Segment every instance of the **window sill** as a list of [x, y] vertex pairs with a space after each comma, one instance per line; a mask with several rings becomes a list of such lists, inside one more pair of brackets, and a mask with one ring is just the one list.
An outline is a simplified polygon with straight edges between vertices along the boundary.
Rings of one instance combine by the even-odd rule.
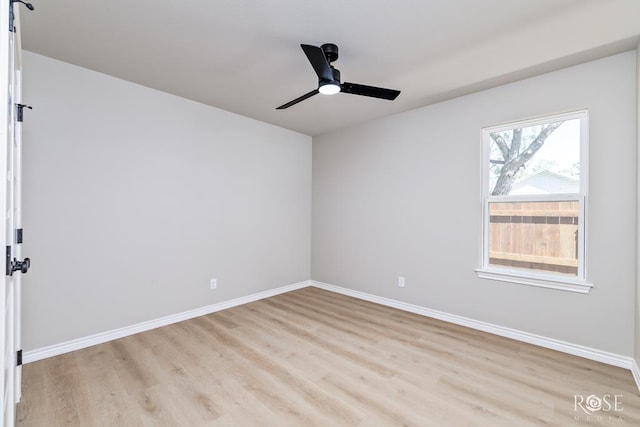
[[516, 274], [510, 271], [495, 269], [481, 268], [476, 270], [477, 276], [480, 278], [538, 287], [560, 290], [585, 294], [589, 293], [593, 285], [582, 280], [570, 278], [566, 278], [550, 279], [546, 277], [530, 277]]

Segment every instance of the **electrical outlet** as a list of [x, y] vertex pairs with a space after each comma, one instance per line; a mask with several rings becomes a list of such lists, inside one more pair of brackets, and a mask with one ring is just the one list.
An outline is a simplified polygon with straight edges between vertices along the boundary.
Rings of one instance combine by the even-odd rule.
[[403, 277], [398, 277], [398, 286], [401, 287], [405, 287], [405, 278]]
[[214, 278], [210, 280], [210, 289], [212, 290], [217, 289], [217, 280], [218, 279]]

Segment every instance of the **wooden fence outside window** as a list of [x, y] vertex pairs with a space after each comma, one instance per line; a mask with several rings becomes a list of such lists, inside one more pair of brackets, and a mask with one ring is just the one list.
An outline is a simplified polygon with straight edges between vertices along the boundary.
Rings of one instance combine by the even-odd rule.
[[490, 202], [489, 207], [489, 264], [577, 275], [578, 267], [578, 235], [579, 201], [558, 201], [556, 202]]

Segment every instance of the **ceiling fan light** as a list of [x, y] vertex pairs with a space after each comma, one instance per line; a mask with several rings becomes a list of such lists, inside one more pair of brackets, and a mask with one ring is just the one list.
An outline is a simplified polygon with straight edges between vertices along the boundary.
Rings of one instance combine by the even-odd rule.
[[341, 90], [340, 84], [336, 82], [331, 81], [329, 82], [321, 83], [318, 90], [321, 94], [326, 95], [333, 95], [339, 93]]

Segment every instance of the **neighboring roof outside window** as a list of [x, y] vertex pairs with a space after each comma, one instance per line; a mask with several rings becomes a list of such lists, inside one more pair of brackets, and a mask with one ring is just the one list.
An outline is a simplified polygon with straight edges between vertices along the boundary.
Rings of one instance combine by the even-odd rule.
[[572, 194], [579, 193], [580, 189], [580, 184], [579, 179], [546, 170], [544, 170], [532, 175], [524, 178], [514, 183], [510, 195], [554, 194]]

